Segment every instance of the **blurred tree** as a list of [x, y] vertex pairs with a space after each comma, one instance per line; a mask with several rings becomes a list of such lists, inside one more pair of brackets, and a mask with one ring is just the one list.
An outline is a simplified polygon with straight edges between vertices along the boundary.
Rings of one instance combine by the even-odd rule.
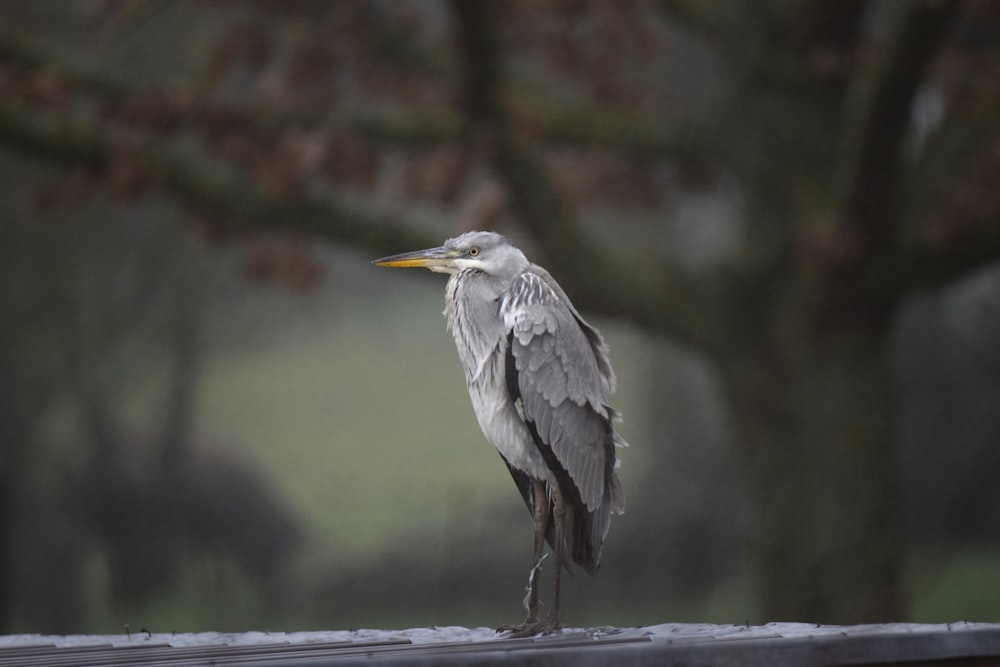
[[29, 225], [17, 216], [16, 211], [8, 211], [0, 231], [0, 282], [16, 288], [5, 290], [6, 298], [0, 301], [0, 312], [4, 325], [0, 330], [0, 454], [0, 573], [0, 627], [7, 627], [14, 568], [14, 532], [19, 500], [23, 494], [24, 474], [30, 446], [36, 434], [37, 425], [34, 418], [52, 398], [45, 393], [45, 384], [35, 381], [37, 377], [51, 371], [51, 363], [45, 354], [46, 340], [52, 324], [50, 314], [39, 308], [33, 298], [39, 282], [43, 277], [27, 256], [28, 241], [33, 235]]
[[[116, 605], [139, 605], [176, 586], [179, 567], [192, 553], [233, 562], [264, 588], [296, 540], [296, 525], [257, 470], [219, 453], [205, 454], [192, 429], [192, 410], [197, 382], [203, 260], [161, 204], [141, 208], [117, 202], [110, 208], [86, 186], [73, 196], [34, 200], [9, 191], [23, 184], [26, 173], [10, 174], [16, 163], [3, 161], [3, 201], [11, 203], [0, 236], [4, 290], [0, 291], [0, 304], [6, 324], [0, 346], [2, 396], [0, 406], [6, 417], [0, 435], [0, 565], [6, 586], [0, 591], [0, 627], [65, 632], [78, 630], [84, 622], [87, 565], [96, 550], [113, 573], [110, 597]], [[154, 425], [138, 428], [136, 424], [137, 386], [152, 392]], [[74, 443], [58, 445], [50, 431], [69, 421]], [[36, 194], [42, 196], [52, 181], [35, 173]]]
[[[220, 240], [271, 230], [319, 236], [380, 254], [434, 243], [456, 227], [506, 227], [557, 275], [582, 307], [629, 319], [696, 349], [718, 362], [742, 445], [751, 494], [756, 577], [766, 617], [827, 622], [881, 621], [902, 616], [900, 507], [894, 471], [893, 392], [887, 349], [893, 317], [906, 295], [942, 285], [1000, 256], [996, 183], [999, 11], [988, 1], [763, 3], [635, 2], [456, 2], [448, 3], [106, 3], [79, 5], [57, 21], [43, 2], [8, 6], [0, 37], [0, 141], [9, 149], [67, 167], [62, 197], [79, 181], [120, 198], [165, 191], [199, 212], [199, 233]], [[660, 247], [671, 197], [701, 193], [720, 198], [732, 182], [742, 219], [720, 232], [739, 240], [709, 263], [692, 264]], [[122, 33], [172, 45], [161, 26], [199, 26], [165, 71], [141, 70], [114, 49]], [[251, 245], [253, 271], [292, 285], [307, 285], [314, 273], [300, 245]]]

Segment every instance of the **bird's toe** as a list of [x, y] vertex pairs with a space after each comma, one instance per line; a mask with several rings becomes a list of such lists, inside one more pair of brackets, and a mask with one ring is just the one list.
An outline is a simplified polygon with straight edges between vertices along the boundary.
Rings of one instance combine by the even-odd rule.
[[521, 624], [509, 625], [504, 625], [498, 628], [496, 633], [505, 635], [504, 638], [525, 638], [552, 634], [562, 628], [557, 618], [547, 618], [540, 621], [526, 622]]

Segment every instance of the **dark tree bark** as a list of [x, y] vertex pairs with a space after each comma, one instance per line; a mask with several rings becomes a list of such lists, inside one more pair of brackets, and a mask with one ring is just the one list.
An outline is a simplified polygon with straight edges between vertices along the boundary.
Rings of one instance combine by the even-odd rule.
[[891, 383], [880, 336], [835, 336], [826, 340], [821, 332], [814, 341], [790, 344], [768, 356], [734, 362], [725, 369], [735, 418], [745, 445], [745, 454], [754, 508], [751, 539], [758, 590], [767, 620], [793, 620], [832, 623], [882, 622], [902, 617], [905, 608], [900, 591], [902, 535], [892, 457]]

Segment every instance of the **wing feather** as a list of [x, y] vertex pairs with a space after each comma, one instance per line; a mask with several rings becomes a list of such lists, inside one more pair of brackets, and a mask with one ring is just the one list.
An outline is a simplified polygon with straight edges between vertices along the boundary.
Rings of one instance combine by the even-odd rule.
[[[517, 387], [526, 419], [532, 421], [543, 444], [548, 446], [575, 486], [585, 510], [602, 514], [620, 511], [620, 488], [615, 473], [614, 431], [612, 423], [618, 413], [607, 406], [607, 395], [614, 387], [615, 380], [601, 336], [582, 319], [554, 280], [541, 268], [533, 266], [514, 281], [500, 308], [510, 334], [510, 350], [517, 373]], [[606, 532], [607, 519], [600, 519], [597, 539], [599, 544]]]

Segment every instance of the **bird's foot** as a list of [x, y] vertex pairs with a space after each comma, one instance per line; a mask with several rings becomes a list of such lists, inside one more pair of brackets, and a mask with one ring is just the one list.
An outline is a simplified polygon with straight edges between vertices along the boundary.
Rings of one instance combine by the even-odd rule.
[[552, 634], [562, 628], [557, 618], [549, 617], [543, 620], [525, 621], [524, 623], [515, 625], [504, 625], [497, 629], [497, 634], [505, 634], [505, 638], [525, 638]]

